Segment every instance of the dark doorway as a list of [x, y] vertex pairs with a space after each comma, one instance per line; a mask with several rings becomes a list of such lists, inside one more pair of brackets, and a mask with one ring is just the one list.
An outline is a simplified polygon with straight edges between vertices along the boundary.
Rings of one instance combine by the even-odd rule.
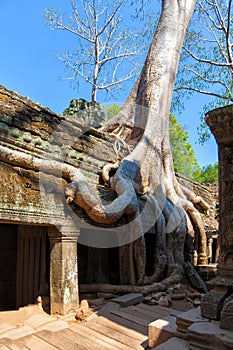
[[48, 250], [49, 242], [47, 234], [47, 227], [43, 226], [31, 226], [19, 225], [18, 228], [17, 257], [17, 280], [16, 303], [17, 307], [33, 304], [36, 302], [38, 296], [44, 297], [48, 297], [49, 293], [49, 268], [48, 263], [49, 259]]
[[49, 296], [49, 242], [47, 234], [47, 228], [42, 226], [37, 226], [5, 224], [0, 224], [0, 311], [7, 310], [13, 310], [29, 304], [35, 304], [38, 296], [47, 297]]
[[[118, 284], [120, 280], [119, 275], [119, 247], [109, 248], [97, 248], [82, 244], [78, 243], [78, 269], [79, 283], [85, 283], [89, 284], [94, 283], [103, 283]], [[97, 230], [93, 230], [82, 228], [80, 231], [80, 236], [85, 235], [91, 232], [94, 236], [96, 235], [97, 237], [99, 229]]]
[[17, 225], [0, 224], [0, 311], [12, 309], [16, 309], [16, 282], [17, 260]]

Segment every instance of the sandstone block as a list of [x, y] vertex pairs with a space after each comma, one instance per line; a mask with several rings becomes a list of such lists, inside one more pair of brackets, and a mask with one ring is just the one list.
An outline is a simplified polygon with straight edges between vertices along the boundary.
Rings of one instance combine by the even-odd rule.
[[161, 319], [159, 319], [150, 323], [148, 327], [148, 343], [150, 348], [156, 347], [162, 343], [166, 342], [168, 340], [173, 337], [176, 333], [176, 318], [173, 316], [168, 316]]

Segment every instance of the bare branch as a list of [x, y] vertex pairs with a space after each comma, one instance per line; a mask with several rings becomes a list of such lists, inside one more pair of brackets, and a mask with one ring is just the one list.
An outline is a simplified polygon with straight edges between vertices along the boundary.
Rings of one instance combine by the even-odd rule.
[[228, 11], [227, 15], [228, 21], [228, 23], [226, 33], [226, 41], [227, 49], [229, 60], [232, 64], [233, 61], [232, 52], [232, 47], [230, 39], [230, 32], [231, 16], [231, 8], [232, 0], [229, 0]]
[[115, 9], [108, 19], [106, 21], [102, 28], [102, 29], [99, 30], [98, 35], [99, 36], [101, 35], [110, 24], [113, 20], [116, 15], [119, 11], [124, 2], [124, 0], [121, 0], [119, 4]]
[[202, 80], [208, 83], [213, 84], [218, 84], [223, 86], [230, 95], [230, 90], [228, 86], [229, 85], [226, 85], [223, 81], [215, 79], [211, 79], [206, 76], [205, 76], [190, 68], [186, 68], [186, 71], [191, 73], [201, 80]]
[[202, 94], [211, 96], [219, 98], [224, 100], [233, 102], [233, 98], [229, 96], [228, 97], [214, 92], [203, 90], [197, 88], [185, 86], [181, 86], [176, 88], [175, 87], [174, 91], [184, 90], [196, 92]]
[[190, 50], [186, 47], [184, 47], [184, 50], [195, 60], [199, 62], [208, 64], [220, 67], [232, 67], [232, 63], [227, 63], [226, 61], [226, 63], [214, 61], [203, 59], [199, 57], [198, 57]]

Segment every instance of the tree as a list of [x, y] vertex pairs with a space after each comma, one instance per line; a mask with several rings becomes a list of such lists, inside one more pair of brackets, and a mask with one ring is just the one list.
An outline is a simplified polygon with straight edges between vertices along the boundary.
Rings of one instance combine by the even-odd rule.
[[[169, 136], [174, 166], [174, 171], [190, 179], [196, 179], [198, 174], [201, 170], [195, 157], [194, 150], [192, 146], [188, 141], [189, 136], [187, 131], [185, 131], [183, 127], [177, 121], [177, 120], [173, 114], [170, 114], [169, 121]], [[114, 104], [107, 108], [107, 120], [108, 120], [115, 116], [121, 110], [121, 106]]]
[[111, 119], [114, 116], [118, 114], [116, 113], [119, 113], [121, 109], [121, 106], [117, 104], [114, 104], [110, 106], [107, 109], [107, 120]]
[[179, 174], [191, 179], [194, 179], [194, 174], [201, 170], [195, 157], [194, 150], [188, 140], [189, 135], [177, 121], [174, 115], [170, 114], [170, 118], [169, 129], [171, 148], [173, 159], [175, 172], [179, 173]]
[[[97, 92], [100, 90], [110, 92], [114, 86], [122, 87], [123, 83], [135, 76], [137, 69], [135, 62], [131, 58], [139, 54], [137, 41], [133, 40], [132, 30], [130, 34], [125, 30], [121, 30], [120, 26], [122, 21], [121, 11], [126, 1], [124, 0], [109, 1], [93, 0], [84, 0], [78, 1], [74, 0], [70, 0], [71, 8], [71, 14], [68, 20], [56, 10], [52, 9], [46, 11], [45, 16], [50, 27], [54, 30], [61, 30], [66, 31], [72, 34], [76, 37], [78, 46], [74, 52], [67, 52], [57, 57], [65, 63], [66, 67], [70, 73], [68, 79], [76, 84], [81, 79], [91, 85], [91, 98], [94, 103], [97, 99]], [[123, 62], [127, 61], [127, 67]]]
[[[232, 103], [233, 99], [232, 91], [233, 85], [233, 54], [232, 50], [233, 42], [232, 11], [232, 0], [222, 1], [224, 0], [197, 0], [196, 9], [188, 32], [185, 39], [180, 65], [175, 88], [176, 93], [176, 99], [181, 100], [185, 96], [195, 93], [202, 94], [213, 98], [210, 103], [204, 107], [204, 113], [211, 109]], [[201, 142], [205, 141], [210, 134], [202, 116], [202, 122], [199, 129]]]
[[[115, 164], [108, 164], [104, 167], [102, 177], [116, 193], [117, 197], [109, 204], [103, 203], [100, 198], [91, 191], [88, 185], [88, 180], [82, 175], [81, 171], [68, 164], [49, 160], [43, 160], [23, 155], [16, 151], [12, 151], [12, 156], [1, 147], [1, 158], [10, 159], [17, 164], [21, 163], [25, 167], [49, 169], [62, 173], [70, 182], [65, 188], [65, 193], [68, 203], [74, 202], [77, 206], [82, 207], [90, 218], [99, 224], [113, 224], [119, 222], [123, 216], [128, 221], [127, 232], [123, 230], [125, 234], [131, 235], [132, 239], [129, 248], [131, 260], [129, 264], [129, 269], [133, 275], [136, 264], [136, 272], [131, 280], [133, 285], [114, 286], [88, 285], [89, 290], [102, 290], [127, 292], [136, 291], [146, 293], [165, 289], [172, 284], [180, 282], [183, 278], [184, 270], [193, 259], [194, 239], [198, 237], [198, 263], [202, 264], [207, 262], [206, 251], [206, 236], [200, 214], [194, 205], [198, 203], [204, 210], [208, 210], [209, 206], [201, 197], [197, 197], [194, 193], [179, 183], [175, 176], [169, 139], [169, 112], [173, 88], [184, 37], [195, 6], [195, 0], [163, 0], [160, 19], [148, 55], [141, 73], [121, 111], [103, 127], [102, 131], [116, 139], [129, 144], [130, 154]], [[151, 229], [156, 235], [154, 272], [151, 276], [145, 276], [145, 250], [144, 233]], [[140, 286], [146, 283], [151, 286]]]
[[196, 171], [194, 174], [194, 180], [201, 183], [210, 184], [216, 184], [218, 181], [218, 163], [216, 163], [213, 165], [210, 164], [204, 167], [200, 170]]
[[[184, 269], [184, 247], [187, 237], [194, 236], [194, 228], [199, 236], [199, 254], [198, 259], [199, 263], [206, 263], [206, 239], [205, 232], [200, 215], [193, 204], [198, 202], [206, 211], [209, 207], [200, 197], [196, 197], [193, 193], [178, 183], [174, 173], [172, 157], [169, 139], [169, 112], [173, 88], [181, 49], [186, 30], [196, 1], [182, 1], [164, 0], [162, 6], [161, 16], [143, 69], [125, 104], [119, 113], [114, 117], [103, 127], [102, 131], [110, 133], [113, 137], [122, 139], [134, 147], [133, 151], [121, 162], [114, 176], [109, 179], [105, 174], [105, 179], [110, 181], [111, 186], [120, 195], [112, 204], [115, 208], [114, 213], [125, 213], [129, 216], [134, 217], [131, 228], [134, 233], [138, 232], [139, 239], [134, 242], [134, 249], [139, 282], [144, 278], [142, 245], [144, 225], [154, 226], [157, 233], [157, 242], [154, 274], [149, 279], [150, 283], [161, 280], [167, 273], [167, 278], [163, 281], [164, 285], [181, 280]], [[152, 208], [151, 223], [145, 222], [142, 213], [140, 214], [140, 201], [137, 197], [141, 194], [145, 202]], [[81, 199], [75, 196], [76, 191], [74, 186], [65, 192], [70, 200], [74, 200], [77, 204], [81, 203]], [[104, 214], [95, 213], [92, 219], [97, 220], [100, 216], [109, 223], [109, 218], [106, 208], [101, 207]], [[130, 203], [125, 204], [125, 196], [132, 199]], [[160, 284], [155, 284], [154, 288], [161, 288]], [[138, 256], [140, 251], [141, 255], [141, 262]], [[88, 214], [92, 214], [87, 207]], [[186, 251], [186, 257], [190, 254]]]

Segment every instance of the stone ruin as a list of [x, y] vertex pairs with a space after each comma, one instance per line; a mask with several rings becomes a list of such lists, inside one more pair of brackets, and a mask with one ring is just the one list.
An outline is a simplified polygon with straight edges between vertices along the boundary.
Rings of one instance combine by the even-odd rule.
[[218, 144], [219, 162], [219, 238], [220, 252], [218, 262], [217, 276], [210, 283], [212, 288], [203, 299], [201, 307], [202, 315], [212, 320], [220, 320], [220, 328], [227, 329], [233, 331], [233, 228], [233, 143], [233, 105], [214, 110], [208, 113], [206, 119], [209, 126], [215, 137]]
[[[105, 200], [114, 200], [114, 193], [108, 189], [101, 179], [101, 170], [107, 161], [114, 163], [127, 155], [129, 151], [123, 144], [116, 149], [114, 141], [94, 128], [102, 123], [103, 116], [98, 109], [93, 125], [89, 117], [89, 125], [84, 124], [82, 118], [77, 118], [79, 104], [75, 99], [69, 108], [69, 115], [58, 115], [46, 108], [0, 86], [0, 253], [1, 275], [0, 310], [13, 309], [35, 302], [38, 296], [42, 297], [43, 307], [48, 309], [51, 314], [65, 314], [78, 308], [79, 302], [79, 284], [86, 283], [132, 284], [132, 275], [128, 269], [129, 246], [106, 248], [93, 246], [90, 241], [82, 245], [88, 232], [90, 238], [99, 234], [104, 230], [107, 234], [118, 229], [114, 227], [106, 227], [92, 223], [83, 210], [66, 204], [64, 193], [64, 188], [67, 183], [64, 177], [59, 173], [51, 172], [40, 167], [36, 170], [28, 168], [11, 156], [11, 149], [24, 155], [26, 160], [35, 157], [42, 160], [51, 160], [80, 168], [87, 179], [91, 189]], [[210, 213], [208, 217], [203, 214], [208, 240], [208, 261], [214, 264], [210, 270], [215, 273], [219, 250], [217, 237], [218, 231], [218, 222], [216, 218], [216, 209], [217, 189], [199, 185], [178, 175], [178, 180], [195, 191], [197, 195], [201, 194], [210, 206]], [[149, 232], [145, 234], [149, 247], [153, 234]], [[78, 224], [72, 221], [72, 211], [78, 218]], [[227, 263], [228, 272], [231, 255], [228, 254]], [[150, 270], [150, 256], [146, 269]], [[208, 271], [202, 266], [201, 274]], [[196, 246], [196, 260], [198, 255], [198, 250]]]

